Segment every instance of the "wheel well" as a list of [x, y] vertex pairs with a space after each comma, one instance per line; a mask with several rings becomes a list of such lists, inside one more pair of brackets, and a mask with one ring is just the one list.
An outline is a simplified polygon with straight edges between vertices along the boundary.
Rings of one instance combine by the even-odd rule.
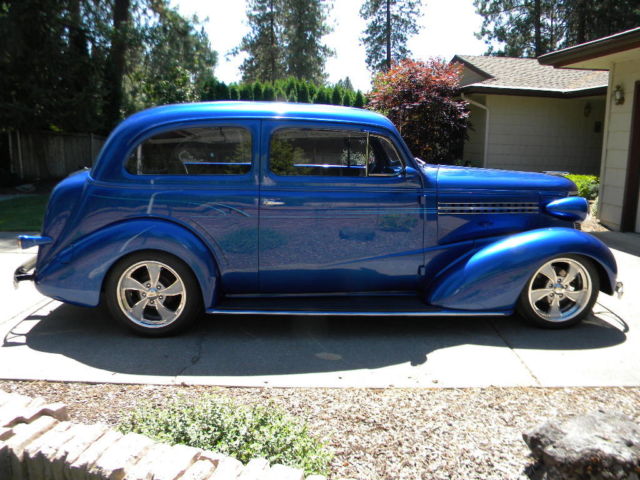
[[607, 294], [612, 295], [614, 292], [611, 285], [610, 280], [606, 271], [602, 265], [596, 260], [590, 257], [589, 258], [592, 262], [596, 268], [598, 274], [600, 286], [600, 291], [601, 291]]
[[185, 266], [189, 271], [198, 285], [202, 288], [197, 276], [190, 265], [186, 262], [172, 253], [164, 250], [154, 249], [141, 249], [139, 250], [131, 251], [115, 260], [108, 269], [104, 276], [101, 286], [100, 293], [100, 303], [103, 303], [105, 287], [113, 271], [118, 264], [126, 259], [135, 255], [139, 255], [142, 253], [147, 253], [152, 254], [157, 253], [170, 256]]

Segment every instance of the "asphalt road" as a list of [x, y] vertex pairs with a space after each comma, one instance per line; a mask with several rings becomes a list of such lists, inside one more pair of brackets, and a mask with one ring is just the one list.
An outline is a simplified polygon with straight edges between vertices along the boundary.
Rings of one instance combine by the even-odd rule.
[[571, 329], [556, 331], [539, 330], [526, 325], [518, 318], [439, 318], [251, 317], [204, 317], [194, 329], [178, 338], [146, 339], [131, 335], [112, 322], [104, 311], [60, 304], [39, 295], [31, 284], [24, 282], [16, 292], [11, 283], [13, 270], [34, 252], [17, 252], [8, 235], [0, 236], [0, 378], [131, 383], [196, 384], [246, 386], [405, 387], [538, 386], [583, 386], [640, 385], [640, 235], [622, 235], [611, 232], [604, 234], [605, 240], [613, 247], [627, 292], [622, 300], [602, 294], [592, 316], [584, 324]]

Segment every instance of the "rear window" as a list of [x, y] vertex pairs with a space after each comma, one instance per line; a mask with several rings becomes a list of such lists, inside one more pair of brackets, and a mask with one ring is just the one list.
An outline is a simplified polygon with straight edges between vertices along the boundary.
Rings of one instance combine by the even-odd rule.
[[156, 135], [144, 141], [134, 150], [127, 160], [126, 169], [130, 174], [147, 175], [240, 175], [248, 173], [251, 169], [251, 134], [247, 129], [239, 127], [199, 127], [195, 128], [173, 130]]

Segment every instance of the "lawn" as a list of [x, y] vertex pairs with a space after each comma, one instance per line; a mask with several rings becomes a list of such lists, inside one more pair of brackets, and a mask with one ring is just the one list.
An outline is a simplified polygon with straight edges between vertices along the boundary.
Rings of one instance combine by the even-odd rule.
[[45, 210], [49, 195], [47, 194], [38, 194], [36, 195], [26, 195], [12, 198], [0, 201], [0, 231], [12, 231], [19, 232], [40, 231]]

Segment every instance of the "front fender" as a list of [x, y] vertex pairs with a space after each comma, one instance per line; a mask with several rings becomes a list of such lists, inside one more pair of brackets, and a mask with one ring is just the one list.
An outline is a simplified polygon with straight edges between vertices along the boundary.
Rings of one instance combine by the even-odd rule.
[[105, 227], [78, 240], [42, 265], [37, 265], [35, 281], [37, 289], [45, 295], [62, 301], [85, 306], [97, 306], [100, 300], [100, 292], [107, 273], [114, 263], [124, 256], [140, 250], [159, 250], [176, 256], [185, 262], [192, 270], [201, 286], [204, 306], [212, 306], [215, 300], [216, 282], [219, 277], [217, 267], [211, 252], [197, 236], [185, 228], [170, 222], [158, 219], [139, 219], [126, 221]]
[[610, 293], [614, 292], [617, 272], [616, 262], [609, 248], [598, 239], [586, 233], [576, 230], [558, 227], [533, 230], [504, 237], [482, 247], [467, 259], [443, 273], [442, 278], [436, 278], [432, 287], [427, 294], [428, 304], [454, 309], [469, 310], [513, 310], [516, 302], [527, 281], [540, 265], [555, 256], [566, 254], [583, 255], [595, 261], [601, 272], [601, 290]]

